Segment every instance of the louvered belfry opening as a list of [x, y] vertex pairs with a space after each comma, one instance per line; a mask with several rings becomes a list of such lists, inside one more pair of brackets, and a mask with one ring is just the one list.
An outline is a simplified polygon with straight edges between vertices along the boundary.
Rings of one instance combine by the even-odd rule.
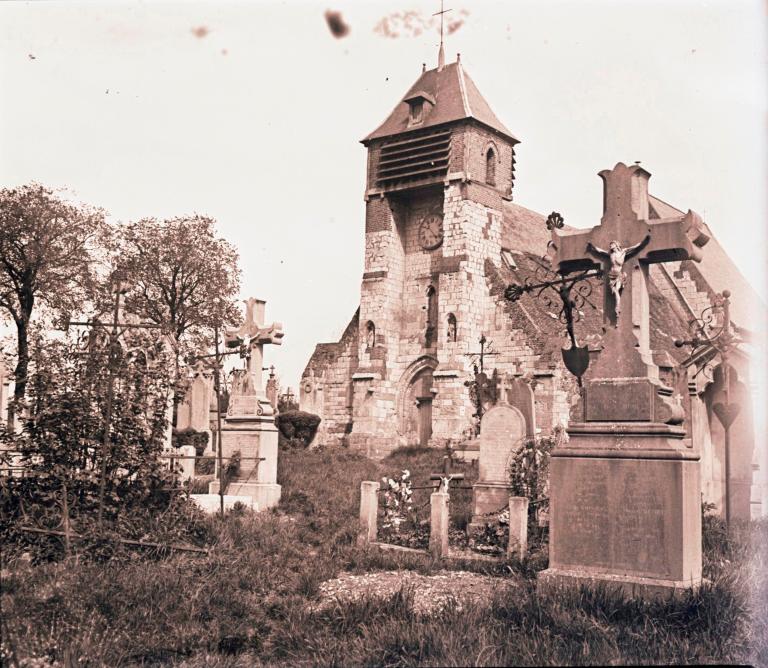
[[377, 172], [377, 183], [379, 187], [385, 188], [436, 177], [443, 177], [447, 174], [450, 155], [451, 129], [443, 129], [435, 131], [411, 134], [406, 137], [385, 143], [382, 147]]

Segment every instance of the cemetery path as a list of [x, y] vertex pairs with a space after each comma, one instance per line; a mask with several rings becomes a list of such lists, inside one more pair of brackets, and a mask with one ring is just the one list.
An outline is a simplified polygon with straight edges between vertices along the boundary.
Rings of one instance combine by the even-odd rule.
[[356, 575], [348, 573], [322, 583], [319, 588], [320, 601], [311, 607], [313, 611], [329, 609], [337, 603], [346, 603], [371, 598], [386, 599], [401, 591], [412, 594], [412, 610], [414, 614], [430, 615], [446, 609], [460, 609], [467, 604], [489, 605], [496, 593], [521, 587], [521, 579], [495, 577], [463, 571], [442, 571], [429, 576], [410, 571], [387, 571]]

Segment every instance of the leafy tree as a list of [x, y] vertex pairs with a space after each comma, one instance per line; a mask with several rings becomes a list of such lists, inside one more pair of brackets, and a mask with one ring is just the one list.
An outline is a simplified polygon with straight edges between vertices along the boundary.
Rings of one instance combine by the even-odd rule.
[[[70, 341], [52, 340], [35, 347], [35, 361], [29, 379], [28, 395], [33, 407], [29, 417], [22, 419], [22, 434], [3, 433], [3, 438], [12, 442], [14, 449], [20, 452], [26, 474], [1, 494], [4, 508], [1, 533], [12, 534], [15, 523], [25, 515], [39, 525], [56, 528], [61, 520], [61, 499], [65, 490], [69, 493], [70, 517], [76, 531], [85, 532], [94, 527], [99, 502], [102, 462], [106, 463], [105, 517], [123, 533], [143, 532], [143, 528], [134, 526], [137, 515], [146, 524], [153, 512], [164, 511], [174, 502], [173, 477], [159, 457], [164, 442], [167, 423], [167, 400], [171, 379], [172, 349], [156, 339], [157, 333], [130, 331], [115, 344], [102, 328], [87, 333], [77, 345]], [[107, 448], [104, 448], [105, 406], [110, 372], [114, 380], [112, 409]]]
[[30, 354], [29, 337], [33, 311], [39, 301], [56, 312], [67, 313], [78, 311], [92, 288], [92, 264], [94, 243], [104, 227], [104, 216], [101, 210], [64, 201], [50, 189], [35, 182], [17, 188], [0, 190], [0, 309], [15, 323], [17, 334], [17, 362], [14, 372], [15, 387], [13, 405], [19, 405], [25, 398]]
[[219, 317], [226, 324], [235, 324], [240, 317], [235, 298], [239, 292], [240, 274], [237, 251], [229, 242], [216, 236], [215, 221], [208, 217], [195, 215], [162, 220], [147, 218], [124, 225], [118, 230], [117, 263], [129, 278], [133, 288], [126, 294], [126, 307], [128, 311], [156, 323], [165, 325], [178, 343], [193, 347], [210, 338], [210, 331]]

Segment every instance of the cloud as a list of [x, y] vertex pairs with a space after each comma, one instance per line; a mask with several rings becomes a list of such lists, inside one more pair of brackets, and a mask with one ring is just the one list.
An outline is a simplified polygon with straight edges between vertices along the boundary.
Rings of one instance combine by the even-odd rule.
[[210, 31], [208, 27], [203, 25], [204, 26], [199, 26], [191, 29], [192, 34], [196, 37], [201, 39], [207, 36]]
[[325, 18], [329, 29], [334, 37], [338, 39], [344, 37], [349, 33], [350, 29], [349, 25], [344, 21], [341, 12], [328, 10], [325, 13]]
[[[417, 37], [428, 31], [439, 31], [440, 23], [440, 17], [433, 15], [425, 16], [421, 11], [409, 10], [404, 12], [396, 12], [383, 17], [374, 27], [375, 32], [386, 38], [395, 39], [402, 37]], [[447, 14], [445, 19], [444, 28], [446, 34], [453, 34], [465, 24], [465, 17], [469, 16], [469, 11], [462, 9], [455, 14]]]

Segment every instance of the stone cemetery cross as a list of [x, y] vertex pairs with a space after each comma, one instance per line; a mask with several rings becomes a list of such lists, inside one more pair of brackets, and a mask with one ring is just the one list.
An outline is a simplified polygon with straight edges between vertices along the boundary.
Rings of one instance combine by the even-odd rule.
[[239, 329], [226, 331], [228, 336], [236, 336], [242, 340], [248, 337], [247, 373], [257, 394], [262, 393], [263, 346], [267, 344], [281, 345], [284, 334], [281, 323], [276, 322], [268, 326], [263, 325], [265, 317], [265, 301], [252, 298], [244, 301], [246, 308], [246, 314], [245, 321]]
[[506, 373], [501, 375], [498, 384], [498, 389], [497, 404], [508, 404], [508, 390], [512, 389], [510, 384], [508, 382]]
[[[590, 374], [590, 379], [637, 379], [639, 393], [649, 382], [659, 391], [659, 396], [642, 416], [638, 413], [633, 419], [678, 424], [683, 420], [682, 409], [670, 399], [671, 391], [660, 384], [657, 367], [653, 364], [650, 347], [649, 320], [648, 273], [650, 264], [685, 259], [702, 260], [702, 248], [709, 239], [700, 217], [690, 210], [685, 215], [655, 220], [649, 220], [648, 183], [649, 173], [637, 165], [629, 167], [618, 162], [613, 170], [605, 170], [599, 173], [604, 182], [604, 210], [600, 225], [588, 231], [565, 233], [553, 230], [554, 256], [553, 269], [562, 274], [593, 268], [598, 263], [602, 266], [604, 290], [604, 326], [603, 349]], [[585, 419], [622, 419], [621, 415], [607, 414], [599, 416], [594, 412], [594, 402], [587, 402]], [[594, 387], [594, 397], [600, 404], [604, 394], [611, 394]], [[633, 383], [628, 380], [624, 384], [628, 386]]]

